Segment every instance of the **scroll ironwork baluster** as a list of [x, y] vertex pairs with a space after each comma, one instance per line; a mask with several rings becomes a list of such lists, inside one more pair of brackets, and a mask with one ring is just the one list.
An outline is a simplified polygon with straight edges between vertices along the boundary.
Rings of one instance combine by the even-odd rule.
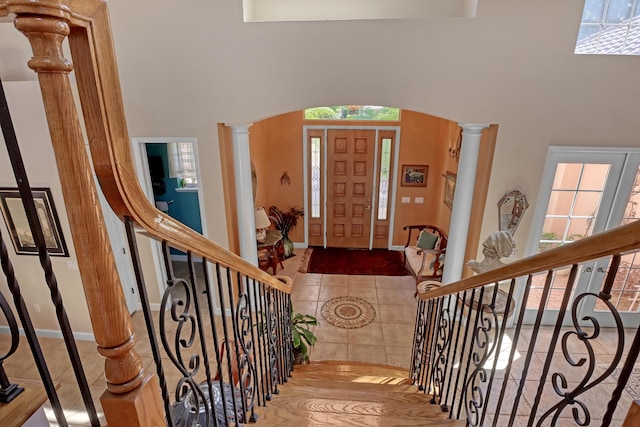
[[[467, 336], [471, 330], [471, 339], [469, 343], [468, 355], [465, 363], [464, 360], [464, 352], [467, 348], [463, 345], [461, 354], [459, 371], [458, 376], [461, 373], [464, 366], [464, 374], [462, 380], [463, 389], [467, 383], [468, 375], [471, 362], [471, 357], [474, 345], [475, 333], [477, 331], [477, 327], [480, 315], [480, 311], [476, 310], [475, 322], [473, 327], [469, 327], [469, 321], [474, 310], [472, 308], [475, 301], [475, 292], [475, 287], [472, 291], [468, 308], [467, 323], [467, 327], [465, 333], [465, 345], [467, 342]], [[458, 403], [458, 407], [456, 417], [459, 418], [464, 401], [464, 396], [461, 397]], [[479, 293], [479, 300], [482, 301], [484, 291], [484, 287], [481, 287]], [[457, 388], [457, 383], [458, 377], [456, 383], [456, 390]]]
[[426, 302], [419, 299], [416, 314], [416, 322], [414, 330], [414, 335], [412, 352], [411, 361], [410, 374], [413, 384], [417, 383], [419, 378], [420, 364], [420, 356], [422, 353], [422, 347], [424, 340], [424, 330], [425, 322], [424, 318], [425, 314], [425, 308]]
[[461, 321], [462, 317], [462, 308], [460, 311], [460, 318], [458, 318], [458, 310], [460, 302], [460, 294], [456, 292], [455, 298], [454, 313], [452, 318], [451, 335], [452, 337], [454, 334], [454, 329], [457, 328], [455, 343], [453, 345], [453, 354], [451, 358], [451, 339], [448, 347], [446, 361], [446, 366], [449, 370], [448, 379], [446, 387], [446, 393], [444, 401], [446, 403], [442, 404], [442, 398], [439, 403], [443, 412], [448, 412], [449, 408], [447, 404], [451, 389], [451, 384], [455, 362], [459, 335], [462, 323]]
[[[446, 370], [445, 358], [444, 353], [449, 344], [451, 319], [449, 317], [448, 298], [442, 297], [439, 300], [440, 308], [438, 312], [438, 322], [437, 329], [434, 333], [433, 340], [434, 355], [432, 365], [431, 381], [433, 384], [434, 391], [431, 400], [432, 405], [438, 403], [438, 399], [442, 397], [444, 379], [444, 373], [443, 369]], [[444, 364], [444, 369], [439, 366]]]
[[[476, 306], [473, 300], [471, 307], [476, 309], [479, 315], [480, 323], [474, 330], [475, 346], [473, 344], [470, 348], [477, 348], [472, 355], [474, 369], [464, 385], [463, 400], [465, 400], [465, 407], [467, 423], [472, 426], [477, 426], [481, 425], [481, 414], [479, 410], [483, 409], [487, 404], [488, 393], [483, 393], [480, 383], [487, 383], [487, 374], [484, 365], [489, 358], [496, 350], [498, 338], [498, 318], [495, 305], [498, 289], [495, 283], [490, 304], [483, 303], [483, 294], [485, 287], [481, 288], [480, 297]], [[489, 335], [493, 330], [493, 338]], [[485, 312], [488, 308], [489, 313]]]
[[556, 345], [571, 296], [574, 283], [577, 276], [578, 265], [574, 264], [571, 269], [566, 287], [560, 307], [559, 312], [547, 352], [547, 355], [539, 381], [535, 398], [531, 409], [531, 413], [528, 420], [528, 427], [532, 427], [538, 407], [540, 403], [547, 376], [550, 368], [554, 350]]
[[[588, 406], [576, 398], [602, 382], [610, 375], [621, 360], [624, 347], [624, 328], [621, 318], [614, 305], [610, 302], [611, 296], [611, 291], [620, 262], [620, 255], [615, 255], [612, 260], [605, 283], [601, 292], [597, 294], [587, 292], [577, 296], [572, 303], [571, 312], [573, 327], [576, 331], [568, 331], [563, 334], [561, 342], [563, 355], [565, 359], [571, 366], [578, 367], [588, 363], [586, 372], [581, 380], [572, 390], [562, 391], [567, 388], [567, 380], [564, 372], [556, 372], [552, 374], [552, 383], [555, 393], [563, 399], [545, 412], [538, 421], [536, 425], [540, 426], [545, 419], [553, 414], [552, 423], [555, 424], [562, 412], [567, 406], [572, 405], [572, 414], [575, 421], [578, 425], [589, 425], [591, 417]], [[600, 333], [600, 324], [594, 316], [585, 316], [580, 320], [590, 322], [593, 333], [588, 333], [578, 320], [578, 310], [582, 301], [590, 297], [595, 298], [606, 305], [616, 324], [616, 329], [618, 336], [618, 344], [612, 361], [603, 373], [591, 381], [596, 365], [596, 356], [590, 341], [596, 339]], [[589, 356], [588, 360], [583, 357], [576, 361], [570, 356], [568, 342], [574, 335], [584, 346]]]
[[258, 419], [254, 411], [256, 386], [256, 372], [252, 357], [254, 346], [254, 342], [250, 336], [252, 332], [248, 283], [248, 279], [246, 276], [242, 281], [242, 276], [238, 272], [238, 300], [236, 306], [236, 312], [235, 323], [237, 331], [238, 341], [236, 347], [238, 347], [238, 373], [245, 414], [245, 420], [247, 410], [251, 413], [249, 421], [254, 422]]

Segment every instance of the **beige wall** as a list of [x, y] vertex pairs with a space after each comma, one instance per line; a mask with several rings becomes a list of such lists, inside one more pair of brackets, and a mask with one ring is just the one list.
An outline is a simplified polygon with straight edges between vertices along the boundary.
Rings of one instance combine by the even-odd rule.
[[[217, 131], [217, 123], [239, 124], [256, 122], [265, 118], [318, 105], [368, 104], [395, 106], [459, 122], [494, 123], [500, 125], [480, 239], [497, 229], [496, 204], [503, 194], [516, 189], [526, 193], [531, 205], [515, 235], [519, 249], [526, 246], [547, 149], [551, 145], [612, 146], [640, 146], [633, 113], [640, 90], [634, 83], [640, 71], [640, 62], [634, 57], [573, 55], [583, 4], [582, 0], [541, 0], [533, 2], [506, 0], [479, 1], [477, 18], [457, 19], [318, 22], [242, 23], [242, 2], [225, 0], [191, 3], [187, 9], [166, 0], [109, 0], [109, 7], [131, 136], [195, 136], [198, 140], [207, 223], [211, 239], [227, 245], [225, 214]], [[0, 24], [0, 75], [9, 80], [36, 79], [25, 64], [30, 56], [27, 40], [7, 22]]]
[[[71, 257], [51, 257], [52, 264], [72, 328], [76, 333], [92, 333], [87, 306], [84, 297], [80, 275], [77, 269], [76, 255], [71, 237], [65, 206], [63, 201], [61, 187], [53, 157], [53, 152], [44, 114], [44, 109], [39, 88], [36, 82], [3, 82], [14, 126], [31, 186], [36, 187], [50, 187], [64, 236]], [[22, 293], [36, 329], [59, 330], [54, 306], [37, 256], [16, 255], [3, 217], [0, 221], [0, 229], [21, 288]], [[16, 187], [16, 183], [9, 160], [4, 140], [0, 135], [0, 187]], [[4, 274], [0, 273], [0, 291], [12, 303], [12, 296], [8, 289]], [[40, 307], [40, 313], [35, 309], [35, 305]], [[5, 321], [4, 317], [0, 316], [1, 322]]]

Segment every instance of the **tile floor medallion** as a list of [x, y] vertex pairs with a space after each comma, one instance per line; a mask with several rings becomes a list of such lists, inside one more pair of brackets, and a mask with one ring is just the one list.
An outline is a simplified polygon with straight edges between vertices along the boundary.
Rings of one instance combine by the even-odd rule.
[[321, 309], [321, 315], [324, 320], [334, 326], [345, 329], [354, 329], [363, 327], [369, 324], [375, 319], [376, 315], [374, 307], [368, 302], [360, 298], [349, 296], [342, 296], [330, 300], [324, 303]]

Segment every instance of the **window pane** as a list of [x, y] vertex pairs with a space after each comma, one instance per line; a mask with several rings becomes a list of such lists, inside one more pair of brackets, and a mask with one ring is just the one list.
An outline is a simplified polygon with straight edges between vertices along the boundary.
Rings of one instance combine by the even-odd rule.
[[321, 204], [320, 197], [321, 181], [320, 158], [320, 137], [312, 137], [311, 140], [311, 218], [320, 218]]
[[633, 5], [633, 1], [627, 0], [610, 0], [607, 11], [606, 20], [607, 23], [621, 23], [624, 21], [629, 19]]
[[390, 121], [396, 121], [400, 120], [400, 109], [391, 107], [375, 106], [345, 105], [347, 106], [326, 106], [306, 109], [303, 117], [307, 120], [367, 120]]
[[586, 0], [582, 18], [582, 22], [587, 23], [599, 23], [602, 21], [602, 17], [604, 10], [605, 0]]
[[383, 138], [382, 141], [381, 152], [380, 175], [378, 199], [378, 207], [377, 220], [387, 220], [388, 214], [389, 181], [390, 171], [391, 147], [391, 138]]
[[582, 168], [582, 164], [575, 164], [561, 163], [557, 165], [556, 172], [552, 188], [556, 190], [562, 189], [569, 190], [567, 189], [574, 190], [577, 188], [580, 175]]

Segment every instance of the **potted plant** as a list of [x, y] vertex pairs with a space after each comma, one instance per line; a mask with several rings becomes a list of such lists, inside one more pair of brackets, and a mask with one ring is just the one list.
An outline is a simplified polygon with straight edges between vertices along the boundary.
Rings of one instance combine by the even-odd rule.
[[293, 307], [291, 306], [290, 311], [292, 327], [292, 337], [294, 353], [294, 363], [299, 364], [308, 363], [309, 358], [308, 356], [309, 346], [314, 346], [317, 341], [317, 337], [308, 327], [318, 325], [317, 318], [311, 315], [298, 313], [293, 314]]
[[302, 217], [305, 211], [301, 208], [292, 207], [289, 211], [284, 212], [275, 206], [271, 206], [269, 209], [269, 217], [272, 221], [276, 229], [281, 231], [284, 245], [284, 254], [285, 258], [290, 257], [293, 253], [294, 246], [292, 242], [288, 237], [290, 230], [297, 225], [298, 218]]

